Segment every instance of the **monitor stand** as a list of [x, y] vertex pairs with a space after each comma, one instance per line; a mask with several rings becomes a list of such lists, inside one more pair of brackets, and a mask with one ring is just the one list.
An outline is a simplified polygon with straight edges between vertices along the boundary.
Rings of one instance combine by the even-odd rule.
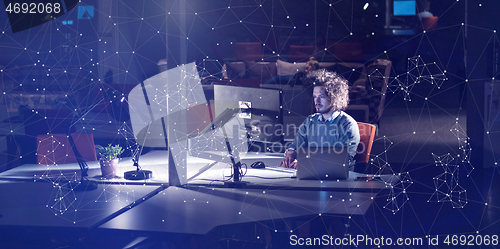
[[133, 153], [132, 158], [133, 164], [136, 168], [136, 170], [128, 171], [124, 173], [124, 178], [127, 180], [144, 180], [152, 178], [152, 171], [148, 170], [142, 170], [140, 166], [139, 165], [139, 159], [140, 153], [142, 150], [140, 145], [137, 145], [137, 146]]

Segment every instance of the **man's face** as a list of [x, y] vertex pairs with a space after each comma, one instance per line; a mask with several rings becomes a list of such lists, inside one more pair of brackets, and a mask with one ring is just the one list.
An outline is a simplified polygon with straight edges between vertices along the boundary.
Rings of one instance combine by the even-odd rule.
[[306, 63], [305, 68], [305, 72], [306, 74], [312, 71], [315, 71], [316, 70], [315, 66], [309, 63]]
[[316, 110], [318, 113], [323, 114], [327, 113], [331, 110], [332, 106], [331, 105], [330, 100], [324, 88], [323, 87], [316, 86], [313, 90], [313, 98]]

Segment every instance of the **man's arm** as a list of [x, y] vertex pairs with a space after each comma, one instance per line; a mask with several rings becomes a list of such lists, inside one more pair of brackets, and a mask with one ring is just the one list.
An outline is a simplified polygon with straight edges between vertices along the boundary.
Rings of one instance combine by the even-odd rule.
[[309, 118], [309, 116], [300, 126], [298, 131], [295, 135], [294, 141], [291, 143], [289, 147], [285, 153], [285, 158], [280, 164], [280, 166], [282, 166], [286, 168], [296, 168], [296, 163], [297, 153], [296, 151], [298, 147], [302, 147], [307, 146], [307, 128], [308, 130], [307, 122]]
[[295, 150], [291, 149], [285, 153], [285, 158], [280, 164], [280, 166], [287, 168], [292, 168], [296, 169], [296, 165], [297, 163], [296, 159], [297, 157], [297, 153]]

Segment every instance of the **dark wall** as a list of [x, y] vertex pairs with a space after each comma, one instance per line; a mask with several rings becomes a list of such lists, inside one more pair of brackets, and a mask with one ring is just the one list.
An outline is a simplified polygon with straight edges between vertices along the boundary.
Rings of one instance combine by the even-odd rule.
[[486, 82], [491, 82], [492, 77], [499, 78], [498, 72], [495, 74], [491, 74], [492, 67], [495, 65], [493, 61], [489, 61], [488, 58], [493, 53], [491, 44], [499, 44], [498, 34], [494, 31], [500, 27], [500, 18], [497, 13], [500, 8], [500, 2], [496, 1], [489, 1], [481, 6], [476, 2], [470, 1], [468, 7], [467, 14], [469, 25], [467, 32], [467, 67], [465, 71], [467, 82], [467, 91], [468, 95], [467, 110], [467, 132], [470, 139], [471, 147], [473, 148], [471, 159], [473, 165], [483, 165], [483, 154], [484, 150], [483, 145], [486, 131], [484, 103], [485, 93], [484, 87]]
[[[40, 86], [54, 89], [61, 88], [71, 91], [88, 92], [87, 87], [104, 75], [96, 64], [100, 58], [106, 64], [109, 54], [119, 52], [116, 65], [112, 65], [115, 82], [135, 85], [158, 73], [157, 61], [168, 57], [168, 67], [172, 68], [181, 63], [195, 61], [201, 58], [234, 59], [234, 42], [262, 42], [266, 60], [287, 59], [290, 45], [317, 45], [320, 50], [327, 46], [326, 60], [335, 59], [332, 55], [332, 44], [339, 42], [362, 42], [364, 54], [363, 62], [368, 63], [377, 58], [386, 58], [392, 61], [396, 73], [406, 73], [406, 57], [419, 55], [452, 73], [451, 77], [463, 78], [464, 33], [462, 24], [465, 18], [463, 1], [446, 0], [440, 1], [431, 1], [431, 12], [440, 17], [438, 29], [424, 34], [418, 32], [413, 36], [396, 36], [386, 35], [385, 25], [385, 0], [302, 1], [298, 0], [280, 1], [263, 1], [261, 7], [259, 2], [218, 0], [212, 1], [191, 0], [179, 1], [153, 0], [149, 1], [112, 1], [112, 8], [116, 11], [109, 17], [96, 14], [93, 20], [77, 20], [75, 11], [46, 24], [13, 34], [7, 28], [0, 42], [0, 47], [3, 53], [0, 62], [6, 69], [3, 76], [9, 90], [32, 91]], [[36, 73], [32, 70], [23, 71], [16, 69], [32, 65], [39, 60], [46, 65]], [[86, 0], [83, 4], [94, 5], [98, 14], [99, 0]], [[61, 22], [68, 19], [75, 20], [74, 26], [63, 26]], [[50, 77], [45, 77], [45, 71], [49, 66], [53, 70]], [[2, 11], [0, 20], [7, 24], [7, 15]], [[66, 76], [61, 72], [70, 68], [76, 69]], [[369, 3], [368, 9], [363, 10], [364, 3]], [[102, 50], [108, 50], [105, 56]], [[19, 89], [20, 82], [24, 86]], [[109, 42], [104, 46], [103, 41]]]

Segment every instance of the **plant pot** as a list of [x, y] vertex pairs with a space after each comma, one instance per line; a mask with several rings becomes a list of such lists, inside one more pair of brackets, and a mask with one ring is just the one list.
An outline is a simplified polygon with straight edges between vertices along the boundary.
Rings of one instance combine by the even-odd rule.
[[101, 168], [102, 176], [106, 178], [112, 178], [116, 176], [117, 169], [119, 160], [120, 159], [116, 158], [112, 160], [100, 160], [100, 164]]

